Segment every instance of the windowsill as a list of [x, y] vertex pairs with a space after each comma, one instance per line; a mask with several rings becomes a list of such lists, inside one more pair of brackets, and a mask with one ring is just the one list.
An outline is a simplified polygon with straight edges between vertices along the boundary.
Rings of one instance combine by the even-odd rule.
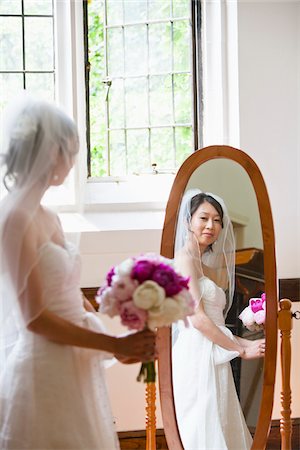
[[167, 202], [169, 195], [175, 176], [171, 174], [152, 174], [150, 175], [133, 176], [125, 179], [115, 180], [103, 179], [105, 180], [93, 179], [89, 179], [86, 184], [85, 189], [85, 204], [87, 209], [112, 210], [116, 211], [117, 209], [122, 210], [145, 209], [160, 208], [164, 207]]
[[156, 230], [162, 230], [165, 213], [165, 209], [160, 210], [148, 210], [122, 211], [118, 210], [114, 211], [101, 211], [87, 212], [82, 214], [76, 213], [60, 213], [59, 216], [64, 230], [66, 234], [111, 231]]

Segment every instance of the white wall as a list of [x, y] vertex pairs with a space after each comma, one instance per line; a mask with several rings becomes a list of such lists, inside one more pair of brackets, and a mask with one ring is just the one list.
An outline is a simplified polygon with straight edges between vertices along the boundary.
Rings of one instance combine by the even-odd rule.
[[300, 95], [299, 91], [300, 65], [300, 3], [295, 1], [239, 1], [238, 15], [239, 21], [239, 75], [240, 97], [240, 145], [256, 162], [262, 171], [268, 190], [272, 207], [275, 228], [278, 278], [291, 278], [300, 276], [300, 261], [299, 257], [300, 241], [299, 181], [300, 175], [299, 159], [300, 151], [299, 135], [300, 123]]
[[[241, 148], [254, 159], [262, 171], [268, 190], [272, 207], [275, 230], [278, 278], [300, 278], [300, 115], [300, 1], [244, 1], [239, 0], [238, 16], [239, 28], [239, 75], [240, 97], [240, 132]], [[300, 411], [296, 401], [300, 387], [296, 343], [299, 338], [299, 322], [295, 321], [293, 333], [293, 363], [292, 374], [293, 408], [292, 417], [300, 417]], [[280, 367], [278, 358], [273, 419], [280, 419], [280, 394], [281, 386]]]

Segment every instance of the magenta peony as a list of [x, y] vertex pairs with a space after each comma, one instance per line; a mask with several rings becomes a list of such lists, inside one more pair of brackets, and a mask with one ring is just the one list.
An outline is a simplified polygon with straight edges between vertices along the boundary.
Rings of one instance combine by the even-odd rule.
[[132, 270], [131, 275], [132, 279], [136, 279], [141, 283], [142, 283], [147, 280], [152, 279], [152, 274], [154, 270], [155, 266], [153, 262], [145, 259], [143, 260], [138, 260]]
[[185, 287], [187, 287], [188, 279], [182, 277], [175, 272], [173, 268], [162, 263], [157, 266], [153, 272], [152, 276], [152, 280], [158, 284], [165, 289], [166, 295], [167, 297], [171, 297], [179, 293]]

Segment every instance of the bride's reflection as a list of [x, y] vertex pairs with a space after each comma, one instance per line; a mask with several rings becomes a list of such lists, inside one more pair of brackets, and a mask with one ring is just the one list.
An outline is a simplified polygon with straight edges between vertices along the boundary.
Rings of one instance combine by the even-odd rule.
[[206, 194], [194, 189], [186, 191], [181, 205], [177, 224], [175, 248], [175, 263], [179, 271], [190, 278], [190, 289], [197, 303], [197, 313], [190, 318], [190, 326], [186, 327], [180, 322], [173, 327], [173, 342], [172, 355], [174, 395], [177, 421], [183, 445], [186, 450], [199, 449], [247, 449], [251, 447], [252, 439], [244, 419], [234, 384], [230, 361], [239, 356], [246, 360], [264, 357], [264, 339], [248, 340], [233, 335], [225, 325], [225, 317], [231, 306], [234, 292], [235, 242], [232, 225], [226, 206], [221, 198], [213, 194]]

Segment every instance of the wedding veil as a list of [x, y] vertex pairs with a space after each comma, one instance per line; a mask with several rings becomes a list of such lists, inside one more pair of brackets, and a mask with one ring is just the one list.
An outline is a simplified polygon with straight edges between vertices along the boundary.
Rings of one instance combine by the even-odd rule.
[[[224, 201], [217, 195], [210, 193], [202, 193], [211, 197], [217, 201], [223, 210], [223, 226], [216, 242], [212, 245], [212, 249], [207, 251], [201, 255], [199, 250], [190, 255], [199, 263], [201, 268], [203, 263], [208, 267], [214, 270], [216, 283], [222, 287], [222, 283], [221, 278], [224, 279], [224, 270], [226, 270], [227, 284], [226, 296], [227, 300], [223, 315], [226, 316], [232, 304], [234, 292], [235, 274], [235, 241], [232, 224]], [[191, 200], [197, 195], [203, 192], [198, 189], [189, 189], [184, 195], [180, 207], [177, 223], [175, 242], [175, 256], [182, 249], [186, 242], [190, 233], [189, 228], [191, 217]]]
[[[54, 105], [33, 98], [23, 93], [18, 100], [9, 105], [3, 116], [6, 122], [2, 124], [2, 131], [3, 141], [1, 145], [0, 157], [2, 181], [8, 192], [0, 204], [0, 252], [0, 363], [4, 363], [9, 352], [16, 341], [20, 332], [47, 307], [47, 299], [43, 297], [38, 299], [26, 297], [26, 285], [34, 267], [37, 267], [40, 256], [39, 249], [27, 243], [28, 248], [24, 250], [24, 238], [30, 234], [34, 228], [34, 220], [39, 208], [41, 199], [53, 178], [58, 159], [68, 165], [77, 152], [79, 146], [77, 128], [72, 119]], [[47, 223], [43, 231], [43, 241], [49, 241], [58, 228], [59, 224], [52, 225]], [[1, 192], [5, 187], [1, 186]]]

